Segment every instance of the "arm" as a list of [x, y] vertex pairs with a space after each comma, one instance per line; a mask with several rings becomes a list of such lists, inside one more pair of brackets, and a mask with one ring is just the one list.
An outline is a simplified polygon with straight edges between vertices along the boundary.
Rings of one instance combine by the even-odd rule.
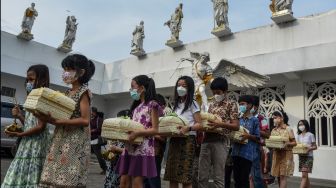
[[312, 142], [312, 144], [310, 148], [308, 148], [308, 152], [311, 151], [318, 149], [317, 148], [316, 142]]
[[254, 124], [254, 128], [253, 133], [249, 132], [252, 134], [250, 134], [246, 132], [242, 135], [243, 140], [248, 139], [257, 143], [261, 142], [260, 141], [260, 135], [259, 124], [258, 120], [257, 120], [253, 122]]
[[202, 129], [201, 122], [202, 122], [200, 112], [198, 111], [197, 113], [196, 111], [193, 115], [194, 120], [195, 122], [193, 126], [186, 126], [181, 128], [181, 132], [184, 134], [188, 133], [190, 131], [197, 131]]
[[260, 130], [260, 136], [263, 138], [269, 138], [270, 136], [270, 131], [268, 130]]
[[47, 124], [41, 121], [39, 119], [36, 126], [32, 128], [27, 130], [27, 131], [19, 133], [17, 132], [7, 132], [5, 133], [11, 136], [22, 137], [35, 135], [40, 133], [45, 129], [46, 125]]
[[24, 118], [25, 118], [22, 114], [20, 109], [18, 105], [16, 105], [12, 110], [12, 116], [15, 118], [19, 119], [19, 121], [20, 121], [23, 126], [24, 124]]
[[223, 122], [225, 121], [219, 121], [215, 122], [208, 120], [209, 121], [208, 125], [211, 126], [213, 126], [213, 128], [219, 128], [217, 127], [225, 128], [230, 130], [237, 131], [239, 130], [239, 121], [238, 119], [234, 119], [234, 120]]
[[289, 134], [289, 138], [290, 136], [289, 140], [290, 141], [286, 143], [286, 146], [293, 147], [295, 147], [297, 144], [295, 138], [294, 133], [292, 129], [290, 129]]

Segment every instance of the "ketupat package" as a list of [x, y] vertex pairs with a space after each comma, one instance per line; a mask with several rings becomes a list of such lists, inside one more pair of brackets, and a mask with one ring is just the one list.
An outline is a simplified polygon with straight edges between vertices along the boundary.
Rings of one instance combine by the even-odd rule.
[[177, 128], [180, 127], [188, 126], [188, 121], [183, 118], [177, 116], [177, 114], [173, 113], [171, 113], [167, 115], [167, 116], [159, 118], [159, 135], [174, 137], [180, 137], [187, 136], [180, 133], [180, 129]]
[[31, 112], [34, 113], [41, 113], [47, 115], [49, 111], [51, 115], [51, 116], [56, 119], [70, 119], [71, 115], [72, 115], [76, 105], [75, 101], [61, 93], [48, 88], [39, 88], [31, 91], [27, 97], [27, 98], [23, 106], [26, 110]]
[[241, 126], [240, 125], [240, 129], [237, 131], [232, 131], [230, 134], [230, 138], [235, 142], [242, 144], [246, 144], [248, 143], [248, 139], [242, 140], [242, 136], [244, 132], [249, 133], [249, 132], [250, 131], [245, 128]]

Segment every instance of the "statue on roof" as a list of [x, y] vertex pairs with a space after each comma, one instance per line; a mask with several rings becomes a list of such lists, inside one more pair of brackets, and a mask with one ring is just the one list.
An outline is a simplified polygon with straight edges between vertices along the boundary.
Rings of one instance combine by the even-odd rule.
[[25, 10], [21, 26], [22, 30], [22, 31], [18, 36], [18, 38], [23, 38], [21, 39], [29, 40], [33, 39], [33, 35], [31, 33], [32, 28], [35, 20], [38, 15], [38, 13], [36, 9], [35, 8], [35, 3], [31, 3], [31, 7], [29, 7]]
[[75, 40], [76, 36], [77, 27], [78, 23], [76, 23], [77, 19], [76, 20], [75, 16], [68, 16], [66, 20], [66, 26], [64, 39], [62, 44], [58, 49], [59, 51], [63, 51], [63, 52], [67, 53], [71, 51], [72, 51], [72, 46]]
[[143, 39], [145, 38], [144, 29], [144, 21], [142, 21], [141, 20], [140, 25], [136, 26], [132, 34], [133, 36], [131, 44], [131, 54], [138, 56], [144, 55], [145, 53], [144, 49], [143, 48]]

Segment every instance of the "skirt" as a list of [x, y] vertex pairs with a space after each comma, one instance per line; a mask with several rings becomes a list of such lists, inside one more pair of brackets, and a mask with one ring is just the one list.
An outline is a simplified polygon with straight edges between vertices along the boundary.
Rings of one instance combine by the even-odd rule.
[[196, 142], [195, 136], [189, 136], [184, 138], [174, 137], [170, 139], [169, 149], [167, 162], [165, 171], [164, 180], [176, 182], [184, 184], [188, 184], [192, 183], [193, 171], [193, 165], [195, 156], [195, 152]]
[[299, 172], [305, 172], [312, 173], [313, 163], [313, 156], [299, 155]]

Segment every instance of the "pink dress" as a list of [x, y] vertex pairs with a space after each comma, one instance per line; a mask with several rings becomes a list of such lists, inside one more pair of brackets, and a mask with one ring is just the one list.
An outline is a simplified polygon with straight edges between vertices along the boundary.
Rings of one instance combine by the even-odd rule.
[[[121, 175], [137, 176], [148, 177], [148, 178], [157, 176], [156, 165], [155, 161], [154, 140], [154, 136], [144, 137], [144, 142], [140, 145], [134, 145], [127, 143], [125, 145], [125, 149], [120, 158], [116, 166], [116, 171]], [[151, 101], [146, 104], [142, 103], [134, 110], [133, 115], [133, 120], [140, 123], [147, 129], [152, 127], [151, 116], [151, 111], [156, 108], [159, 112], [159, 116], [162, 112], [162, 109], [156, 101]]]

